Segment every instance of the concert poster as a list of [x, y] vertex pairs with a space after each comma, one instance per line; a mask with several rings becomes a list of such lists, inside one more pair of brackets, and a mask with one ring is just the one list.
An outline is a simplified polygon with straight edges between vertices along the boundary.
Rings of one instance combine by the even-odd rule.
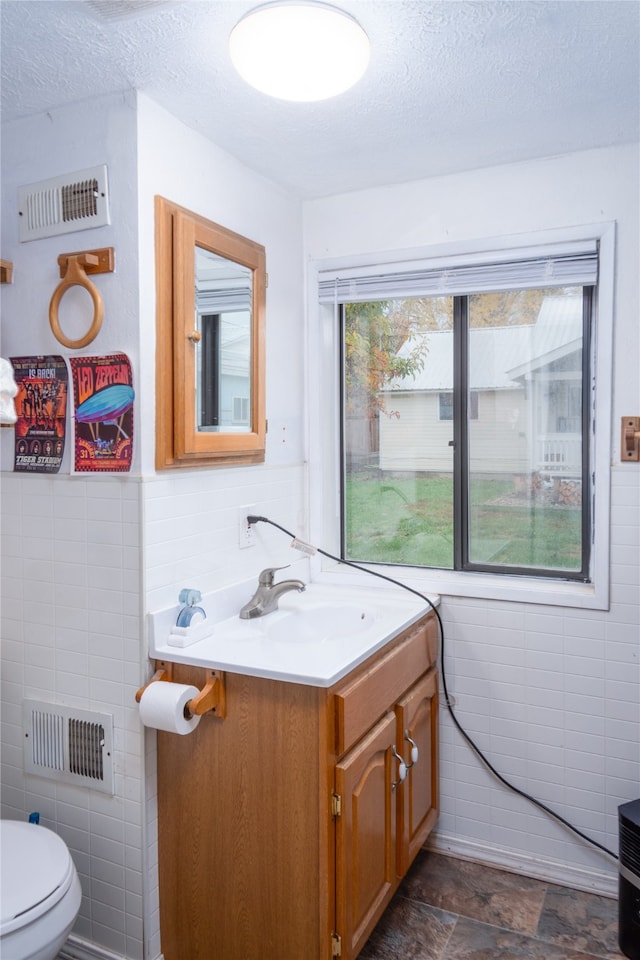
[[122, 353], [114, 355], [70, 358], [73, 385], [74, 405], [74, 470], [79, 473], [96, 472], [128, 472], [131, 467], [133, 447], [134, 415], [134, 397], [132, 369], [128, 357]]
[[61, 465], [65, 446], [68, 381], [68, 372], [63, 356], [34, 356], [9, 358], [14, 370], [14, 376], [18, 390], [15, 400], [17, 420], [15, 424], [15, 452], [14, 471], [19, 472], [42, 473], [57, 473]]

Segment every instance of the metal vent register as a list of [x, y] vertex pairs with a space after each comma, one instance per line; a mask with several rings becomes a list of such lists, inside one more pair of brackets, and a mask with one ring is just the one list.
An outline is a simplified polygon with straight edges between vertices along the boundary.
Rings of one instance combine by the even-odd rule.
[[113, 769], [113, 716], [38, 701], [24, 700], [23, 708], [25, 772], [64, 782], [88, 786], [105, 793], [114, 794]]
[[153, 13], [176, 5], [172, 0], [85, 0], [86, 5], [98, 20], [115, 22], [127, 19], [137, 18], [147, 13]]
[[18, 188], [19, 234], [21, 242], [49, 237], [110, 224], [106, 166], [102, 165]]

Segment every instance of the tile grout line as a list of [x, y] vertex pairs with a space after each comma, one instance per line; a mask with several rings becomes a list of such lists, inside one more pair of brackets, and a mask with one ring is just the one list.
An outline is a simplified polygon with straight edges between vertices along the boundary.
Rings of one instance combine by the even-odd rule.
[[461, 917], [457, 914], [451, 914], [451, 916], [455, 916], [456, 920], [452, 927], [446, 942], [443, 947], [438, 960], [446, 960], [446, 956], [450, 943], [460, 921]]
[[[580, 933], [585, 931], [579, 917], [565, 916], [561, 899], [557, 902], [553, 895], [557, 884], [533, 878], [530, 886], [508, 890], [491, 878], [492, 867], [487, 867], [488, 884], [484, 882], [484, 874], [461, 878], [456, 871], [446, 866], [439, 875], [440, 856], [436, 857], [427, 872], [430, 882], [420, 882], [427, 860], [417, 870], [414, 882], [396, 893], [396, 897], [406, 905], [400, 911], [410, 917], [425, 910], [432, 915], [431, 922], [425, 914], [422, 927], [413, 925], [418, 957], [431, 960], [451, 960], [459, 955], [460, 949], [472, 949], [464, 935], [467, 923], [470, 941], [475, 939], [473, 927], [477, 927], [476, 935], [493, 940], [499, 934], [519, 940], [528, 951], [523, 955], [532, 958], [543, 948], [561, 960], [579, 956], [585, 960], [625, 960], [618, 951], [612, 926], [614, 918], [590, 903], [589, 891], [571, 891], [580, 895], [576, 904], [586, 910], [589, 924], [595, 924], [582, 949], [570, 940], [581, 940]], [[374, 951], [363, 955], [370, 960], [380, 960], [403, 933], [391, 920], [388, 930]], [[460, 920], [465, 923], [459, 934]], [[521, 893], [529, 893], [522, 902]], [[493, 919], [484, 919], [488, 912]]]
[[[536, 936], [535, 938], [538, 942], [565, 949], [573, 950], [573, 947], [567, 947], [563, 944], [558, 944], [537, 935], [544, 912], [546, 902], [550, 892], [550, 888], [558, 885], [549, 882], [546, 887], [541, 910], [536, 927]], [[577, 954], [581, 952], [586, 956], [595, 960], [612, 960], [612, 952], [602, 945], [606, 949], [604, 953], [596, 953], [576, 950]], [[616, 944], [617, 957], [614, 960], [624, 960], [622, 953], [619, 951]], [[591, 894], [585, 891], [579, 891], [584, 893], [588, 896], [600, 896], [597, 894]]]
[[544, 908], [544, 904], [548, 891], [547, 885], [536, 922], [535, 933], [530, 934], [513, 928], [493, 923], [463, 914], [458, 914], [423, 900], [407, 896], [400, 896], [399, 899], [435, 910], [451, 918], [455, 918], [445, 944], [435, 960], [447, 960], [447, 953], [449, 946], [460, 920], [466, 920], [472, 923], [498, 930], [543, 945], [559, 950], [580, 954], [587, 960], [612, 960], [609, 951], [603, 954], [587, 952], [552, 941], [537, 935]]

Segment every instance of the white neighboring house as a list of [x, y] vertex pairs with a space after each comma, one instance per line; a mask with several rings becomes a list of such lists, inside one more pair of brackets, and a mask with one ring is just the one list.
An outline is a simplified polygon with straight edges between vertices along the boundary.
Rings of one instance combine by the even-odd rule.
[[[539, 475], [546, 477], [580, 478], [582, 470], [582, 303], [578, 297], [546, 296], [535, 324], [471, 329], [469, 349], [470, 363], [469, 377], [470, 395], [469, 440], [470, 466], [473, 473]], [[451, 473], [452, 465], [453, 416], [452, 412], [453, 332], [436, 331], [427, 333], [428, 350], [422, 371], [413, 376], [395, 380], [381, 392], [382, 408], [379, 417], [379, 467], [386, 471]], [[412, 347], [411, 341], [403, 346], [401, 353], [408, 353]]]

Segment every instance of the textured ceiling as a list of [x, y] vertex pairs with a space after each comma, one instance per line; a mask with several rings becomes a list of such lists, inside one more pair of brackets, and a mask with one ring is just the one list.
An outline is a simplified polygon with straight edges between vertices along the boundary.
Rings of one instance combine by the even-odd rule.
[[252, 90], [234, 73], [226, 49], [227, 36], [241, 15], [258, 4], [255, 0], [1, 0], [2, 116], [5, 121], [45, 111], [58, 105], [129, 88], [137, 88], [250, 167], [303, 198], [308, 198], [640, 139], [640, 1], [629, 0], [334, 0], [337, 5], [357, 18], [370, 36], [372, 55], [368, 73], [353, 90], [324, 103], [307, 104], [278, 102]]

